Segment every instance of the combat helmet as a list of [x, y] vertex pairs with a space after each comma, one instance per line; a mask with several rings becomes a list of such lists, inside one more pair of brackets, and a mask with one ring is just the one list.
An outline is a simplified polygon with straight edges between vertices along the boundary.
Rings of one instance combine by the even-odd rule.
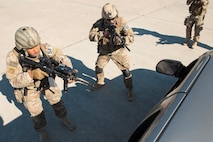
[[28, 49], [29, 49], [34, 47], [38, 45], [40, 42], [40, 37], [37, 31], [32, 27], [24, 26], [25, 27], [21, 27], [16, 31], [15, 36], [15, 44], [17, 49], [20, 50], [25, 49], [23, 50]]
[[102, 18], [107, 19], [112, 19], [118, 16], [118, 11], [115, 5], [114, 5], [110, 3], [107, 3], [103, 6], [102, 11]]

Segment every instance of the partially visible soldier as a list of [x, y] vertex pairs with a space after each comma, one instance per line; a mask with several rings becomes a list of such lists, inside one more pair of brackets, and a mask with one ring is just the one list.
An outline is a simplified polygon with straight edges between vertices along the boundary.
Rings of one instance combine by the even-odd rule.
[[48, 44], [41, 44], [40, 37], [37, 31], [32, 27], [25, 26], [18, 29], [15, 34], [15, 48], [9, 52], [6, 58], [6, 76], [14, 90], [14, 92], [17, 102], [23, 103], [26, 108], [29, 112], [31, 116], [34, 126], [35, 130], [38, 131], [40, 140], [42, 142], [48, 142], [48, 136], [45, 130], [46, 123], [45, 114], [43, 110], [42, 102], [40, 98], [41, 92], [52, 107], [57, 117], [59, 117], [62, 123], [67, 128], [72, 131], [76, 128], [67, 117], [67, 111], [61, 99], [62, 95], [61, 90], [57, 86], [53, 77], [48, 77], [48, 73], [44, 72], [38, 68], [34, 69], [23, 67], [19, 60], [19, 56], [22, 54], [27, 58], [32, 60], [38, 62], [40, 57], [45, 56], [48, 58], [52, 58], [61, 64], [67, 65], [67, 66], [72, 68], [72, 64], [69, 58], [63, 54], [61, 50], [53, 47]]
[[102, 11], [102, 17], [94, 23], [89, 33], [89, 37], [90, 41], [97, 42], [98, 44], [98, 51], [97, 51], [99, 54], [96, 62], [95, 73], [96, 71], [97, 84], [90, 90], [95, 90], [100, 88], [104, 86], [105, 85], [104, 78], [104, 67], [106, 66], [110, 59], [112, 59], [112, 60], [122, 72], [124, 77], [124, 83], [126, 87], [128, 90], [128, 101], [132, 101], [133, 99], [133, 92], [132, 75], [129, 70], [130, 66], [130, 60], [128, 54], [128, 49], [127, 45], [128, 45], [134, 41], [134, 35], [133, 31], [127, 24], [123, 19], [122, 17], [118, 16], [118, 11], [115, 5], [111, 4], [112, 3], [108, 3], [103, 6]]
[[[185, 26], [186, 24], [186, 40], [185, 44], [190, 48], [195, 48], [197, 45], [198, 41], [200, 37], [200, 33], [203, 29], [205, 15], [207, 11], [208, 3], [209, 5], [209, 0], [187, 0], [186, 4], [189, 5], [189, 10], [190, 16], [186, 17], [184, 23]], [[190, 47], [190, 42], [192, 31], [193, 25], [194, 27], [194, 33], [193, 42], [194, 40], [192, 47]]]

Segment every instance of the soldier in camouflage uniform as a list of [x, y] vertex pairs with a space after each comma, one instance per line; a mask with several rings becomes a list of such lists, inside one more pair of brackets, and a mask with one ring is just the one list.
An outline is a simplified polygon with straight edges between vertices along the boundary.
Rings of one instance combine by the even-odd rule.
[[[129, 70], [130, 66], [130, 60], [127, 51], [126, 45], [128, 45], [134, 41], [134, 35], [133, 31], [127, 24], [123, 19], [122, 17], [118, 16], [118, 12], [115, 6], [116, 5], [110, 4], [112, 3], [108, 3], [103, 6], [102, 11], [102, 18], [101, 18], [94, 23], [89, 33], [89, 37], [90, 41], [97, 42], [98, 44], [98, 52], [99, 54], [97, 59], [96, 64], [95, 70], [97, 79], [97, 83], [92, 90], [95, 90], [105, 85], [104, 78], [104, 72], [103, 70], [106, 65], [109, 61], [111, 59], [117, 66], [122, 72], [124, 77], [124, 83], [126, 87], [128, 90], [128, 101], [132, 101], [133, 99], [133, 90], [132, 79], [132, 75]], [[114, 33], [111, 31], [114, 30]]]
[[208, 3], [209, 5], [209, 0], [187, 0], [186, 4], [189, 5], [190, 5], [189, 10], [189, 12], [191, 15], [185, 18], [184, 25], [186, 25], [186, 43], [185, 43], [189, 48], [190, 46], [190, 42], [192, 30], [192, 29], [194, 25], [194, 35], [193, 40], [194, 42], [191, 48], [193, 48], [197, 46], [198, 41], [200, 37], [200, 33], [203, 29], [205, 15], [207, 11]]
[[[44, 72], [38, 68], [34, 69], [24, 68], [19, 61], [20, 54], [24, 55], [25, 57], [34, 61], [39, 62], [39, 57], [46, 56], [46, 57], [55, 59], [58, 63], [66, 65], [72, 68], [72, 64], [68, 57], [63, 54], [60, 49], [52, 47], [48, 44], [42, 44], [40, 41], [40, 36], [34, 28], [25, 26], [18, 29], [15, 34], [15, 42], [16, 46], [13, 50], [9, 52], [6, 58], [6, 76], [14, 90], [15, 97], [19, 103], [23, 103], [26, 108], [29, 112], [31, 116], [34, 126], [35, 130], [39, 132], [39, 137], [41, 142], [47, 142], [48, 140], [47, 132], [45, 130], [46, 122], [45, 115], [40, 97], [41, 92], [48, 101], [54, 110], [56, 116], [60, 118], [61, 122], [70, 130], [74, 130], [76, 128], [67, 117], [67, 112], [62, 100], [61, 101], [62, 94], [61, 90], [57, 86], [53, 77], [48, 77], [48, 74]], [[44, 83], [46, 86], [48, 83], [49, 87], [48, 88], [40, 89], [44, 87], [40, 85]]]

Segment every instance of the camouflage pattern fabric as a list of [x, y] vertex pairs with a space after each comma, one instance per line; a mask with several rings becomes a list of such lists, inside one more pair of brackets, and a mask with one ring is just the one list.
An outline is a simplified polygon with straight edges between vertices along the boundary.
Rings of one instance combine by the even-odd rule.
[[198, 41], [200, 37], [200, 32], [201, 32], [203, 28], [205, 15], [207, 11], [207, 9], [209, 2], [208, 0], [187, 0], [186, 4], [191, 6], [189, 6], [189, 10], [190, 16], [189, 16], [185, 19], [184, 23], [186, 26], [186, 38], [189, 39], [191, 38], [192, 31], [193, 25], [194, 27], [194, 35], [193, 39], [194, 41]]
[[[105, 37], [104, 35], [104, 31], [107, 30], [108, 30], [107, 24], [105, 23], [105, 19], [101, 18], [94, 23], [89, 33], [89, 37], [90, 41], [95, 42], [97, 42], [98, 51], [97, 52], [99, 53], [98, 57], [96, 61], [96, 67], [102, 69], [106, 66], [110, 59], [115, 63], [120, 70], [130, 69], [130, 62], [127, 49], [122, 45], [114, 45], [110, 43], [110, 37]], [[134, 34], [132, 28], [129, 27], [122, 17], [118, 17], [117, 20], [117, 22], [115, 26], [116, 27], [115, 30], [117, 35], [125, 39], [125, 45], [129, 45], [134, 42]], [[96, 70], [97, 78], [97, 83], [100, 84], [104, 84], [104, 74], [103, 72], [99, 73], [98, 74]]]
[[[19, 62], [18, 58], [18, 54], [13, 48], [13, 50], [9, 52], [6, 58], [6, 76], [9, 81], [11, 85], [14, 89], [14, 93], [18, 102], [23, 102], [26, 108], [27, 108], [31, 115], [31, 117], [36, 116], [42, 112], [43, 110], [42, 104], [40, 98], [41, 91], [37, 89], [40, 85], [41, 81], [36, 81], [31, 78], [27, 72], [24, 72], [22, 67]], [[52, 58], [58, 61], [59, 63], [64, 64], [72, 68], [72, 64], [68, 57], [64, 55], [60, 49], [53, 47], [48, 44], [41, 44], [41, 48], [47, 56]], [[44, 91], [45, 97], [51, 105], [58, 103], [61, 99], [62, 95], [61, 91], [57, 86], [53, 79], [51, 83], [56, 85], [54, 86], [49, 89]], [[42, 53], [41, 51], [41, 55], [42, 57]]]

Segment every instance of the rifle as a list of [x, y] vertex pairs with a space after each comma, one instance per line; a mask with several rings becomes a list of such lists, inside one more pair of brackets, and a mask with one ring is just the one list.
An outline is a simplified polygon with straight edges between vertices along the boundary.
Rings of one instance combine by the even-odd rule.
[[124, 42], [126, 42], [122, 40], [124, 39], [121, 38], [121, 36], [119, 36], [115, 29], [117, 27], [115, 25], [111, 24], [110, 23], [107, 27], [108, 30], [111, 35], [110, 42], [113, 46], [114, 48], [115, 46], [113, 40], [116, 36], [117, 37], [120, 38], [121, 41], [123, 41], [122, 45], [124, 47], [129, 51], [130, 51], [130, 50]]
[[66, 93], [68, 89], [68, 81], [71, 80], [78, 81], [83, 83], [87, 85], [88, 86], [93, 86], [92, 84], [84, 80], [77, 77], [77, 75], [78, 71], [67, 66], [60, 64], [56, 61], [53, 59], [46, 57], [40, 57], [39, 60], [41, 62], [36, 62], [27, 58], [22, 54], [20, 54], [19, 57], [19, 62], [21, 63], [22, 67], [30, 69], [34, 69], [38, 68], [45, 72], [51, 77], [55, 78], [55, 76], [57, 76], [63, 79], [64, 83], [63, 89]]

